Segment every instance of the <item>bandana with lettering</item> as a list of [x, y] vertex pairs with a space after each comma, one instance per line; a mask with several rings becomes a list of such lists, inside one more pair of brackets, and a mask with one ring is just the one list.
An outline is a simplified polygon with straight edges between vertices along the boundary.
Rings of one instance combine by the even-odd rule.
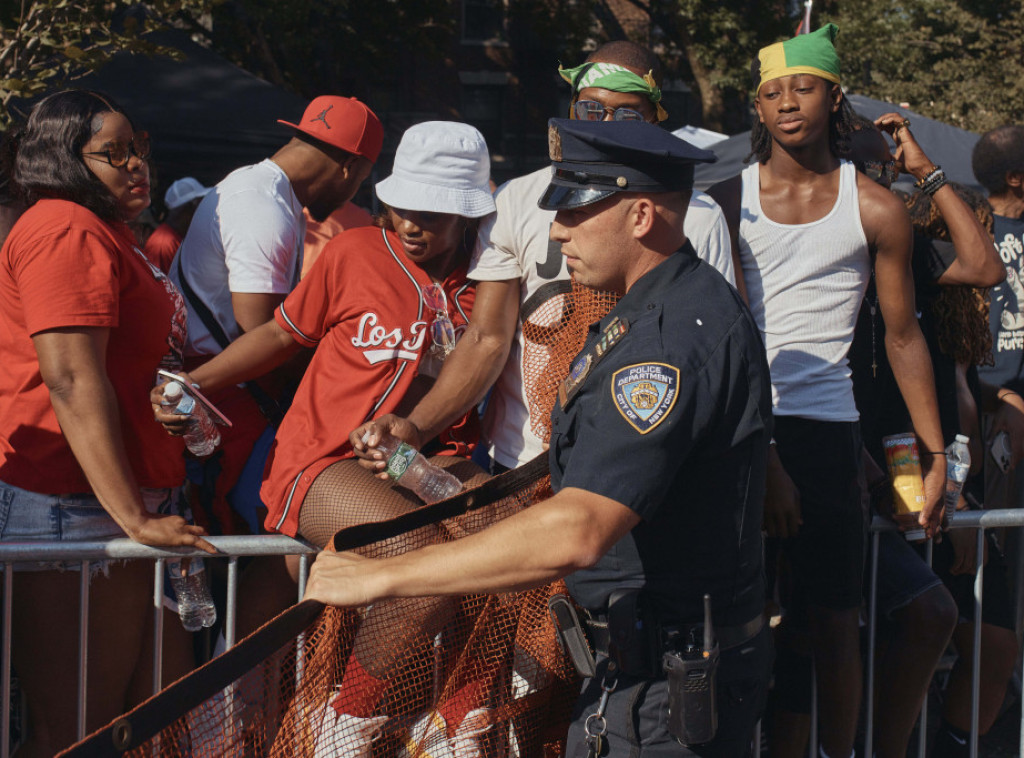
[[662, 92], [655, 82], [652, 70], [642, 77], [620, 65], [602, 62], [589, 62], [568, 70], [559, 65], [559, 75], [572, 86], [575, 95], [587, 87], [598, 87], [621, 93], [642, 93], [656, 106], [658, 122], [667, 119], [667, 113], [660, 103]]
[[840, 83], [840, 61], [834, 46], [834, 42], [839, 30], [835, 24], [829, 23], [814, 32], [797, 36], [791, 39], [762, 48], [752, 65], [752, 78], [758, 89], [766, 82], [786, 76], [800, 74], [813, 74], [836, 84]]

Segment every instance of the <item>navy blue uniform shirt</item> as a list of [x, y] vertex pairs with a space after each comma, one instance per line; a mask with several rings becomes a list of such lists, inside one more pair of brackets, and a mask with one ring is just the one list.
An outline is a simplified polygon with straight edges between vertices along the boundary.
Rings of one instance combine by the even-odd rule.
[[[582, 606], [603, 612], [609, 594], [616, 589], [643, 587], [642, 601], [662, 624], [699, 622], [704, 593], [710, 593], [717, 625], [743, 624], [761, 612], [764, 604], [761, 533], [767, 450], [771, 433], [771, 401], [768, 366], [758, 330], [737, 292], [687, 244], [635, 283], [606, 318], [591, 328], [585, 347], [573, 364], [571, 374], [583, 380], [563, 409], [558, 402], [553, 412], [550, 457], [553, 488], [575, 487], [608, 497], [634, 510], [643, 520], [592, 567], [566, 577], [571, 593]], [[628, 321], [628, 331], [600, 359], [596, 356], [606, 329], [616, 319]]]

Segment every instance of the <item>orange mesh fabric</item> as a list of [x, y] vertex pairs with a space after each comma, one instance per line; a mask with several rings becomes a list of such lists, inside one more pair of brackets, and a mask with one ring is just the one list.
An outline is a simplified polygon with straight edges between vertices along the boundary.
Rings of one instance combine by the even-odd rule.
[[569, 372], [571, 362], [583, 347], [590, 325], [602, 319], [619, 301], [616, 293], [597, 291], [580, 285], [572, 278], [570, 291], [553, 296], [527, 315], [523, 322], [524, 351], [522, 368], [524, 385], [529, 406], [531, 427], [534, 433], [546, 442], [550, 437], [550, 415], [557, 398], [558, 387]]
[[[531, 591], [511, 594], [384, 602], [359, 610], [320, 609], [315, 603], [303, 603], [279, 616], [229, 651], [67, 751], [64, 755], [193, 756], [265, 756], [325, 758], [333, 756], [436, 758], [540, 757], [561, 755], [578, 684], [577, 676], [560, 648], [546, 606], [550, 595], [565, 588], [559, 583]], [[441, 523], [440, 528], [414, 530], [411, 545], [384, 539], [360, 550], [372, 558], [472, 533], [551, 494], [547, 476], [521, 487], [513, 495]], [[347, 697], [369, 701], [372, 710], [363, 718], [347, 713]], [[352, 685], [358, 668], [376, 684], [372, 694]]]

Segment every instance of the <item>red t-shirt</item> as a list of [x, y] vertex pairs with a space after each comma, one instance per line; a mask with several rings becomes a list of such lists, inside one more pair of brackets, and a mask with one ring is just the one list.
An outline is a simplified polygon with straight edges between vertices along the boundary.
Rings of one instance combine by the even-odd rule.
[[0, 481], [25, 489], [46, 494], [86, 493], [91, 489], [61, 431], [40, 371], [32, 335], [63, 327], [105, 327], [110, 330], [105, 366], [119, 403], [121, 428], [128, 457], [140, 487], [174, 487], [184, 480], [181, 440], [169, 436], [154, 420], [148, 397], [159, 366], [179, 366], [185, 331], [185, 305], [173, 285], [143, 257], [127, 225], [110, 225], [80, 205], [61, 200], [41, 200], [26, 211], [12, 230], [0, 252], [0, 416]]
[[152, 232], [147, 240], [143, 250], [147, 258], [164, 273], [168, 273], [172, 262], [182, 239], [169, 224], [163, 223]]
[[[300, 344], [317, 349], [279, 430], [264, 473], [262, 500], [269, 507], [266, 528], [295, 536], [298, 524], [298, 512], [308, 488], [319, 473], [334, 462], [352, 456], [348, 433], [365, 421], [393, 412], [419, 371], [428, 369], [422, 360], [432, 345], [428, 327], [436, 315], [424, 303], [420, 288], [432, 284], [432, 279], [407, 257], [396, 235], [371, 226], [346, 231], [330, 240], [310, 272], [275, 312], [276, 321]], [[448, 312], [458, 335], [466, 328], [476, 289], [467, 281], [465, 266], [454, 271], [443, 283], [448, 299]]]

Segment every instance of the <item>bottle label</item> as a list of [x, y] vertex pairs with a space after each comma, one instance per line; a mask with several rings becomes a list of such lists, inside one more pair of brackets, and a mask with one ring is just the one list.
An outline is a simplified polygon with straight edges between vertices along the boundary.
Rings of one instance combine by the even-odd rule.
[[417, 450], [407, 443], [402, 442], [388, 460], [386, 470], [389, 477], [393, 480], [397, 481], [405, 472], [410, 464], [417, 454]]

